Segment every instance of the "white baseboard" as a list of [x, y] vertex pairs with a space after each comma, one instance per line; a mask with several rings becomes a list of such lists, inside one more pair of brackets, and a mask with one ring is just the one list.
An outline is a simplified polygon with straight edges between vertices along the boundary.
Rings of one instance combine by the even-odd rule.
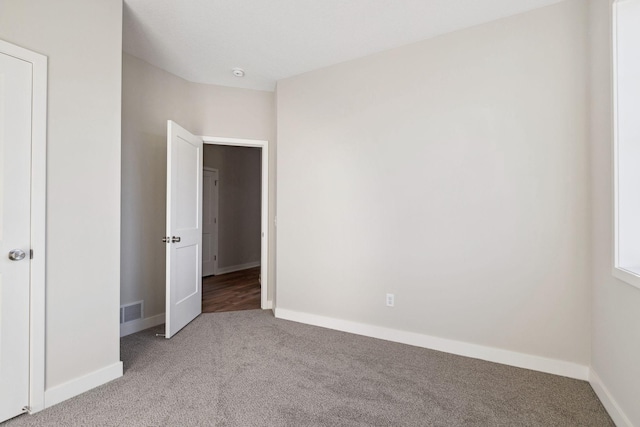
[[271, 300], [267, 300], [265, 306], [264, 306], [260, 308], [264, 310], [269, 309], [273, 309], [273, 301]]
[[165, 312], [157, 315], [120, 324], [120, 337], [122, 337], [165, 323]]
[[218, 268], [216, 273], [215, 274], [215, 275], [219, 275], [247, 269], [257, 267], [261, 265], [261, 261], [255, 261], [257, 262], [253, 262], [226, 267]]
[[96, 371], [54, 387], [45, 391], [45, 408], [49, 407], [90, 390], [122, 376], [123, 374], [123, 366], [122, 362], [118, 362]]
[[416, 333], [350, 321], [338, 319], [279, 308], [275, 308], [274, 313], [276, 318], [284, 319], [351, 333], [440, 351], [512, 366], [553, 374], [587, 381], [589, 377], [589, 367], [575, 363], [485, 346], [447, 339]]
[[591, 367], [589, 378], [589, 382], [611, 418], [618, 427], [634, 427], [630, 420], [622, 410], [602, 381], [597, 373]]

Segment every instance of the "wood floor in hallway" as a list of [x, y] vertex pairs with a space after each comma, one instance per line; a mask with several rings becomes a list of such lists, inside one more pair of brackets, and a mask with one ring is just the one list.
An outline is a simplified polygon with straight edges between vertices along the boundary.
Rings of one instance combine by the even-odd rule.
[[203, 278], [203, 291], [202, 312], [205, 313], [260, 309], [261, 287], [259, 281], [260, 267], [255, 267], [250, 269], [214, 276], [210, 276]]

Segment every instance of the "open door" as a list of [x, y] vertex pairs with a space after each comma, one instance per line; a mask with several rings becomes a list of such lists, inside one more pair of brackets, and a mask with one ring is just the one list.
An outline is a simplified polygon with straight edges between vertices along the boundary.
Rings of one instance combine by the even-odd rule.
[[203, 141], [169, 119], [167, 133], [167, 202], [166, 235], [163, 239], [166, 244], [166, 320], [165, 338], [170, 338], [200, 314], [202, 310], [202, 183], [203, 159]]

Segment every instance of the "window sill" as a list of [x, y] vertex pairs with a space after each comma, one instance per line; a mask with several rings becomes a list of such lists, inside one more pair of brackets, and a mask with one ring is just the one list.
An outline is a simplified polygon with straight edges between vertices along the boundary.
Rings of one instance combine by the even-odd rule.
[[618, 267], [613, 267], [612, 272], [613, 276], [622, 281], [630, 285], [640, 289], [640, 275]]

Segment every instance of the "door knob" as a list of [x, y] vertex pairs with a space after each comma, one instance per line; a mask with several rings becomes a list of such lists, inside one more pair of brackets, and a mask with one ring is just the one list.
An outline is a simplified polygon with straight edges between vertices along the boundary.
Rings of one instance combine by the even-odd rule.
[[173, 243], [178, 242], [182, 241], [181, 240], [181, 238], [179, 237], [173, 236], [171, 239], [171, 240]]
[[18, 261], [24, 259], [26, 255], [25, 252], [19, 249], [14, 249], [9, 252], [9, 259], [13, 261]]

